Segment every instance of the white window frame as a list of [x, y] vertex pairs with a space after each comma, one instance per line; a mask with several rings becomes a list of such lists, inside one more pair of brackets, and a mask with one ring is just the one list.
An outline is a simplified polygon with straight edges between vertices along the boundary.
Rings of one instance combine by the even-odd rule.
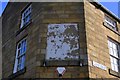
[[[120, 62], [120, 48], [119, 43], [118, 43], [114, 41], [109, 39], [108, 42], [109, 52], [110, 56], [111, 68], [113, 71], [120, 72], [120, 66], [119, 68]], [[115, 47], [116, 45], [116, 49]]]
[[[31, 12], [32, 8], [30, 4], [22, 13], [21, 25], [20, 28], [21, 28], [26, 25], [31, 21]], [[28, 21], [27, 22], [27, 20], [28, 20]]]
[[[25, 66], [25, 55], [27, 47], [27, 41], [25, 37], [24, 39], [23, 39], [17, 44], [16, 53], [15, 61], [13, 73], [17, 73], [15, 72], [22, 70]], [[19, 63], [19, 59], [23, 59], [20, 61]], [[19, 46], [20, 44], [20, 48]], [[19, 52], [20, 50], [20, 54]]]
[[117, 30], [117, 25], [116, 21], [112, 20], [110, 17], [106, 16], [105, 17], [105, 22], [115, 30]]

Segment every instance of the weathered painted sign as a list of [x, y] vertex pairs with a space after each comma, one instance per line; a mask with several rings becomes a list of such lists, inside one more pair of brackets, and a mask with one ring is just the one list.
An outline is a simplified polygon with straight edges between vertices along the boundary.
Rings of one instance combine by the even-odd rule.
[[48, 26], [47, 41], [47, 50], [46, 59], [53, 60], [59, 60], [74, 59], [78, 59], [79, 57], [79, 52], [78, 54], [79, 50], [79, 46], [78, 39], [79, 38], [78, 33], [78, 29], [77, 24], [49, 24]]

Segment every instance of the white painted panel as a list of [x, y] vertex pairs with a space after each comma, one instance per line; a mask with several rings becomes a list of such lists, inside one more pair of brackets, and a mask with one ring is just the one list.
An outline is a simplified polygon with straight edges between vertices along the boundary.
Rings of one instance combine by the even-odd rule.
[[78, 40], [79, 36], [78, 35], [78, 31], [77, 24], [49, 24], [48, 26], [47, 41], [47, 50], [46, 59], [51, 60], [55, 60], [53, 59], [57, 60], [61, 59], [59, 60], [72, 59], [78, 59], [79, 57], [78, 53], [79, 49], [78, 51], [79, 47]]
[[104, 70], [107, 70], [107, 67], [106, 66], [94, 61], [93, 62], [93, 66], [97, 67]]

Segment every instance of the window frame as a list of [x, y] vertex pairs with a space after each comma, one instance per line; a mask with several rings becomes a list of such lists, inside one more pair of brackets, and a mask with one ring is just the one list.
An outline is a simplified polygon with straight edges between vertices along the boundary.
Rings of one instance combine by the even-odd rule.
[[[21, 12], [21, 18], [20, 29], [21, 29], [26, 26], [31, 22], [32, 18], [31, 19], [32, 13], [32, 7], [31, 3], [27, 5]], [[29, 15], [30, 18], [28, 22], [23, 20], [26, 20]], [[26, 16], [25, 14], [27, 11], [28, 13], [29, 8], [30, 10], [30, 11]], [[24, 15], [25, 15], [25, 16], [24, 16]]]
[[107, 25], [108, 26], [113, 29], [113, 30], [118, 31], [117, 28], [117, 21], [114, 20], [110, 17], [106, 15], [104, 17], [104, 21]]
[[[116, 72], [120, 72], [120, 47], [119, 43], [111, 39], [108, 39], [108, 45], [110, 58], [111, 69]], [[113, 51], [112, 51], [113, 53], [114, 54], [111, 54], [110, 49], [111, 49], [110, 42], [113, 44], [111, 45], [115, 44], [117, 47], [117, 55], [119, 56], [115, 56]], [[116, 59], [117, 60], [117, 64], [115, 65], [116, 60], [115, 62], [113, 61]], [[114, 68], [117, 66], [118, 71]], [[111, 58], [114, 59], [114, 60], [111, 61]], [[112, 50], [113, 50], [113, 46], [112, 46]], [[114, 65], [113, 67], [111, 66]]]
[[[24, 38], [19, 41], [18, 43], [16, 44], [16, 57], [15, 56], [14, 69], [13, 69], [13, 73], [19, 72], [21, 70], [25, 68], [25, 55], [27, 50], [27, 38]], [[20, 50], [23, 51], [23, 52], [20, 53], [20, 55], [19, 55], [18, 51], [20, 51]], [[19, 44], [21, 44], [20, 48], [18, 48]], [[22, 65], [20, 66], [20, 69], [18, 69], [18, 67], [19, 65]], [[24, 59], [19, 62], [19, 59]], [[25, 51], [24, 51], [25, 50]], [[23, 61], [24, 61], [24, 62]]]

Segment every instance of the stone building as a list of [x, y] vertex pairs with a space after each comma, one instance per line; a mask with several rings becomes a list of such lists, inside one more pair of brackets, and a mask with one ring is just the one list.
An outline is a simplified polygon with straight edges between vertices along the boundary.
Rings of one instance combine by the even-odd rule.
[[103, 7], [97, 2], [91, 2], [85, 1], [83, 2], [77, 2], [79, 3], [71, 2], [64, 3], [50, 2], [52, 3], [47, 2], [37, 3], [33, 2], [29, 3], [19, 2], [9, 2], [2, 16], [2, 33], [3, 31], [2, 38], [2, 55], [3, 61], [2, 78], [15, 78], [13, 79], [20, 78], [60, 78], [95, 78], [93, 79], [101, 78], [103, 79], [106, 78], [120, 79], [120, 53], [119, 55], [120, 47], [120, 19], [118, 18]]

